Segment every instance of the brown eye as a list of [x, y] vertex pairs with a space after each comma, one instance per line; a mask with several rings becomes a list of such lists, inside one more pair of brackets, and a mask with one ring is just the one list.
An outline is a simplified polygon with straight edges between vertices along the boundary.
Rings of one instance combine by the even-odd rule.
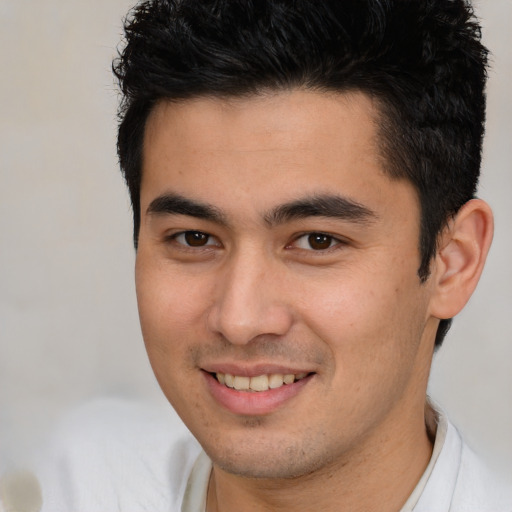
[[332, 246], [333, 241], [333, 237], [320, 233], [312, 233], [308, 235], [307, 241], [312, 250], [323, 250], [327, 249]]
[[343, 241], [331, 235], [320, 232], [309, 232], [295, 239], [290, 247], [294, 247], [303, 250], [319, 252], [345, 245]]
[[184, 246], [197, 248], [213, 246], [219, 246], [218, 240], [214, 237], [206, 233], [199, 231], [194, 231], [186, 231], [173, 235], [172, 239], [177, 243]]
[[188, 231], [183, 234], [186, 245], [193, 247], [201, 247], [207, 245], [210, 237], [206, 234], [202, 232], [196, 231]]

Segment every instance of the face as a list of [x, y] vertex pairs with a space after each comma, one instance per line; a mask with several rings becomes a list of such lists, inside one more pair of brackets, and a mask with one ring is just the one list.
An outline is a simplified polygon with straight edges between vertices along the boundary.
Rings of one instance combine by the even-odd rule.
[[353, 457], [389, 442], [423, 421], [425, 391], [437, 321], [429, 314], [430, 285], [418, 279], [419, 206], [413, 187], [405, 181], [392, 180], [384, 173], [376, 136], [377, 109], [368, 97], [357, 93], [342, 95], [297, 91], [232, 100], [206, 98], [159, 104], [148, 119], [144, 144], [140, 235], [136, 266], [136, 284], [142, 331], [151, 363], [163, 392], [217, 466], [230, 473], [258, 477], [289, 477], [307, 474], [332, 464], [344, 464]]

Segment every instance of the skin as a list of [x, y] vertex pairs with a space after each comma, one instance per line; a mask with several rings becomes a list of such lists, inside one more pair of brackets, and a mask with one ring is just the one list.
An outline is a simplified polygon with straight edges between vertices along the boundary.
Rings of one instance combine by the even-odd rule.
[[[470, 247], [490, 244], [490, 211], [479, 203], [465, 209], [465, 217], [450, 224], [426, 284], [418, 280], [419, 203], [409, 182], [390, 179], [384, 172], [377, 139], [378, 108], [363, 93], [333, 94], [296, 90], [238, 99], [201, 98], [157, 105], [148, 119], [144, 143], [140, 234], [136, 265], [136, 284], [142, 331], [152, 367], [165, 395], [214, 462], [208, 497], [208, 511], [313, 510], [400, 510], [428, 463], [432, 448], [425, 426], [424, 403], [438, 318], [447, 318], [462, 307], [477, 282], [483, 258]], [[299, 390], [276, 406], [252, 403], [246, 393], [241, 395], [245, 413], [234, 412], [216, 398], [210, 372], [226, 368], [255, 375], [277, 366], [310, 374]], [[364, 215], [278, 215], [285, 205], [323, 196], [339, 196], [364, 209]], [[156, 199], [169, 196], [207, 207], [208, 216], [173, 207], [161, 207]], [[461, 232], [480, 244], [463, 243], [453, 233]], [[324, 233], [324, 238], [309, 238], [310, 233]]]

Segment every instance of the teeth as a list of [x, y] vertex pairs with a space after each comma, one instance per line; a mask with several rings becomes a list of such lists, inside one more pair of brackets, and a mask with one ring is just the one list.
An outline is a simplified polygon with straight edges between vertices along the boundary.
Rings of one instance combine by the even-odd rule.
[[249, 390], [250, 382], [251, 379], [248, 377], [235, 376], [234, 379], [234, 389], [239, 390]]
[[307, 373], [291, 374], [279, 374], [261, 375], [253, 377], [238, 376], [234, 376], [230, 374], [216, 373], [217, 380], [228, 387], [241, 391], [266, 391], [270, 389], [275, 389], [285, 385], [291, 384], [296, 381], [304, 378], [308, 375]]
[[269, 389], [269, 380], [267, 375], [262, 375], [260, 376], [254, 377], [250, 379], [250, 389], [254, 391], [265, 391]]
[[235, 387], [234, 386], [234, 378], [233, 376], [229, 374], [225, 374], [224, 378], [225, 380], [225, 385], [231, 388]]
[[273, 389], [281, 387], [284, 383], [284, 379], [282, 374], [273, 374], [269, 376], [268, 380], [270, 389]]
[[283, 382], [284, 380], [284, 384], [290, 384], [294, 382], [295, 378], [296, 377], [292, 374], [286, 374], [288, 375], [284, 375]]

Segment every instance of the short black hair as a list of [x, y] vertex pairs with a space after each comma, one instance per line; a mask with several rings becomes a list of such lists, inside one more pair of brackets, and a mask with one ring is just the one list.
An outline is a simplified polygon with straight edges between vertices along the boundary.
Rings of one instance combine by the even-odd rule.
[[[123, 95], [119, 112], [118, 152], [121, 168], [129, 188], [133, 209], [135, 247], [140, 225], [140, 192], [143, 142], [146, 121], [155, 104], [161, 100], [178, 101], [200, 96], [237, 97], [259, 94], [266, 90], [285, 90], [293, 88], [339, 92], [360, 91], [374, 98], [379, 106], [379, 142], [388, 175], [395, 179], [407, 179], [416, 189], [421, 207], [419, 279], [428, 279], [431, 260], [436, 253], [438, 236], [448, 221], [462, 205], [475, 196], [480, 169], [485, 113], [485, 87], [488, 52], [481, 42], [481, 29], [467, 0], [146, 0], [137, 5], [125, 19], [125, 45], [112, 66]], [[435, 346], [440, 345], [451, 324], [451, 318], [440, 321]]]

